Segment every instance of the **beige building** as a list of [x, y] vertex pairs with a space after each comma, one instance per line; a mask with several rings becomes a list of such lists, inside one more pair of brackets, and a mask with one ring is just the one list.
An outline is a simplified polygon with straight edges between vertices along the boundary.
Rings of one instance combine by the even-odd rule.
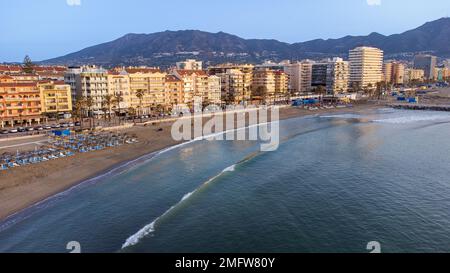
[[411, 69], [405, 69], [404, 80], [405, 82], [422, 81], [425, 79], [425, 74], [424, 70], [420, 69], [415, 69], [409, 68]]
[[120, 108], [120, 111], [124, 112], [132, 105], [131, 102], [132, 97], [130, 87], [130, 79], [128, 73], [124, 70], [119, 73], [111, 70], [108, 74], [108, 93], [116, 99], [121, 97], [121, 102], [120, 100], [119, 105], [115, 105], [115, 107]]
[[376, 88], [377, 84], [383, 80], [382, 72], [383, 62], [383, 51], [377, 48], [371, 47], [358, 47], [349, 51], [350, 77], [350, 86], [356, 86], [363, 89], [366, 88], [371, 87], [372, 89]]
[[312, 68], [314, 63], [313, 61], [305, 60], [305, 61], [288, 64], [284, 65], [284, 72], [288, 75], [289, 79], [289, 90], [293, 93], [306, 93], [311, 91], [312, 87]]
[[[162, 72], [158, 69], [126, 69], [129, 75], [130, 87], [130, 106], [136, 109], [140, 109], [140, 114], [149, 114], [153, 110], [160, 108], [165, 108], [166, 100], [165, 87], [166, 89], [165, 80], [168, 73]], [[139, 98], [138, 94], [142, 94], [142, 99]]]
[[405, 67], [404, 64], [398, 62], [392, 61], [384, 63], [383, 68], [383, 78], [385, 83], [392, 84], [397, 84], [395, 85], [403, 84], [404, 82]]
[[165, 91], [167, 104], [169, 109], [167, 110], [172, 110], [175, 106], [184, 104], [184, 98], [183, 81], [174, 75], [166, 75], [165, 82]]
[[208, 77], [208, 88], [207, 99], [210, 104], [221, 105], [222, 100], [221, 99], [221, 78], [213, 75]]
[[287, 74], [283, 71], [266, 68], [255, 69], [253, 75], [252, 94], [253, 100], [260, 101], [267, 104], [272, 104], [278, 101], [285, 100], [288, 93], [289, 82], [289, 78]]
[[72, 99], [70, 86], [62, 82], [49, 81], [47, 82], [42, 82], [38, 84], [40, 94], [41, 106], [41, 112], [48, 114], [63, 114], [72, 111]]
[[184, 103], [190, 107], [192, 107], [194, 102], [194, 97], [201, 97], [203, 102], [210, 103], [216, 103], [220, 104], [221, 100], [221, 86], [220, 77], [210, 76], [203, 70], [174, 70], [173, 73], [175, 75], [183, 81]]
[[253, 80], [253, 74], [254, 66], [249, 64], [243, 64], [239, 65], [235, 64], [223, 64], [218, 66], [210, 67], [208, 69], [210, 75], [215, 75], [221, 78], [222, 98], [225, 103], [232, 104], [239, 104], [244, 103], [250, 101], [251, 97], [252, 84]]
[[202, 70], [203, 63], [194, 59], [188, 59], [186, 60], [181, 62], [177, 62], [176, 65], [177, 69], [182, 70]]
[[8, 126], [12, 126], [16, 124], [30, 124], [33, 122], [41, 122], [41, 103], [40, 92], [36, 83], [19, 83], [11, 81], [5, 82], [6, 81], [0, 83], [0, 127]]
[[343, 93], [348, 91], [349, 81], [349, 63], [341, 58], [335, 58], [329, 62], [328, 61], [327, 69], [326, 86], [327, 94], [332, 95], [339, 93]]

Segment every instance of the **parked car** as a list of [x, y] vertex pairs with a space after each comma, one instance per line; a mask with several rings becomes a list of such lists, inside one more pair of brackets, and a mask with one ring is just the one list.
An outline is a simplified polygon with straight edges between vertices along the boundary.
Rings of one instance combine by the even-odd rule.
[[26, 129], [22, 127], [20, 127], [16, 129], [18, 130], [16, 131], [21, 132], [26, 132]]
[[48, 125], [46, 125], [42, 127], [44, 128], [42, 129], [48, 130], [52, 129], [52, 127]]
[[52, 127], [50, 128], [55, 128], [53, 129], [58, 128], [62, 127], [58, 124], [54, 124], [50, 126]]
[[61, 123], [60, 126], [64, 128], [66, 128], [70, 126], [66, 123]]
[[17, 129], [13, 128], [14, 129], [10, 129], [9, 132], [10, 133], [16, 133], [19, 131]]
[[28, 127], [24, 129], [26, 129], [26, 131], [34, 131], [34, 128], [32, 127]]
[[7, 134], [10, 132], [7, 130], [2, 130], [1, 129], [0, 134]]
[[75, 122], [75, 126], [81, 126], [81, 122]]
[[45, 129], [41, 126], [36, 126], [35, 128], [34, 126], [34, 130], [41, 131]]
[[69, 127], [74, 127], [75, 125], [75, 124], [71, 122], [69, 123], [68, 124]]

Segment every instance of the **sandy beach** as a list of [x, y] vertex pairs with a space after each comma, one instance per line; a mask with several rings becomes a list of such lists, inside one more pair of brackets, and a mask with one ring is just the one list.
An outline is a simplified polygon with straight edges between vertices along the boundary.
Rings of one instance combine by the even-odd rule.
[[[11, 169], [0, 173], [0, 220], [19, 211], [90, 178], [97, 176], [111, 169], [120, 164], [179, 143], [171, 138], [171, 126], [173, 122], [165, 122], [160, 124], [143, 126], [139, 125], [120, 131], [138, 135], [139, 143], [106, 149], [99, 151], [80, 154], [70, 157]], [[280, 120], [309, 115], [329, 113], [356, 112], [380, 107], [380, 105], [370, 104], [355, 105], [351, 108], [327, 109], [312, 111], [291, 107], [280, 109]], [[159, 128], [164, 129], [159, 132]]]

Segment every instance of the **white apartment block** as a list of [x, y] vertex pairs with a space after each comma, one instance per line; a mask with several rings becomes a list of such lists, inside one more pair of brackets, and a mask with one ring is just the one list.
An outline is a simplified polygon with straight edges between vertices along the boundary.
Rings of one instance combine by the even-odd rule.
[[327, 70], [326, 84], [327, 94], [332, 95], [339, 93], [343, 93], [348, 91], [349, 81], [349, 63], [341, 58], [335, 58], [329, 62], [328, 61]]
[[303, 93], [311, 91], [312, 81], [312, 67], [314, 63], [313, 61], [305, 60], [305, 61], [289, 64], [284, 65], [284, 71], [289, 77], [289, 90], [292, 92], [298, 92]]
[[383, 77], [382, 71], [383, 63], [383, 51], [377, 48], [371, 47], [358, 47], [349, 51], [350, 77], [350, 86], [356, 85], [360, 88], [366, 88], [370, 86], [373, 88], [376, 88], [377, 83], [381, 82]]

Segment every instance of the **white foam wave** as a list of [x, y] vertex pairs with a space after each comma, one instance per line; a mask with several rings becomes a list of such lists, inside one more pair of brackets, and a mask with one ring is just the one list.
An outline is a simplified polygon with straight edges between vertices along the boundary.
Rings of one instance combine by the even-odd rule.
[[362, 116], [357, 114], [338, 114], [334, 115], [328, 115], [320, 116], [320, 118], [334, 118], [349, 119], [353, 119], [362, 118]]
[[159, 220], [172, 211], [178, 206], [185, 201], [195, 193], [195, 191], [187, 194], [183, 196], [181, 200], [176, 204], [170, 208], [160, 216], [157, 218], [152, 222], [144, 227], [136, 233], [128, 238], [124, 244], [122, 245], [122, 249], [136, 244], [143, 238], [155, 231], [155, 226]]
[[450, 115], [416, 115], [412, 116], [406, 116], [391, 118], [383, 119], [373, 120], [373, 122], [381, 123], [398, 124], [405, 124], [417, 122], [428, 121], [432, 121], [450, 119]]
[[192, 192], [188, 193], [183, 196], [179, 202], [170, 208], [160, 216], [158, 217], [152, 222], [144, 227], [136, 233], [129, 237], [126, 241], [122, 246], [122, 249], [135, 245], [142, 239], [155, 231], [155, 227], [158, 221], [162, 218], [167, 215], [185, 201], [189, 199], [192, 195], [199, 191], [202, 188], [218, 178], [223, 174], [227, 172], [231, 172], [235, 171], [235, 164], [226, 168], [221, 172], [217, 175], [213, 177], [208, 180], [198, 188]]
[[223, 170], [223, 172], [231, 172], [235, 171], [235, 167], [237, 166], [233, 165]]

